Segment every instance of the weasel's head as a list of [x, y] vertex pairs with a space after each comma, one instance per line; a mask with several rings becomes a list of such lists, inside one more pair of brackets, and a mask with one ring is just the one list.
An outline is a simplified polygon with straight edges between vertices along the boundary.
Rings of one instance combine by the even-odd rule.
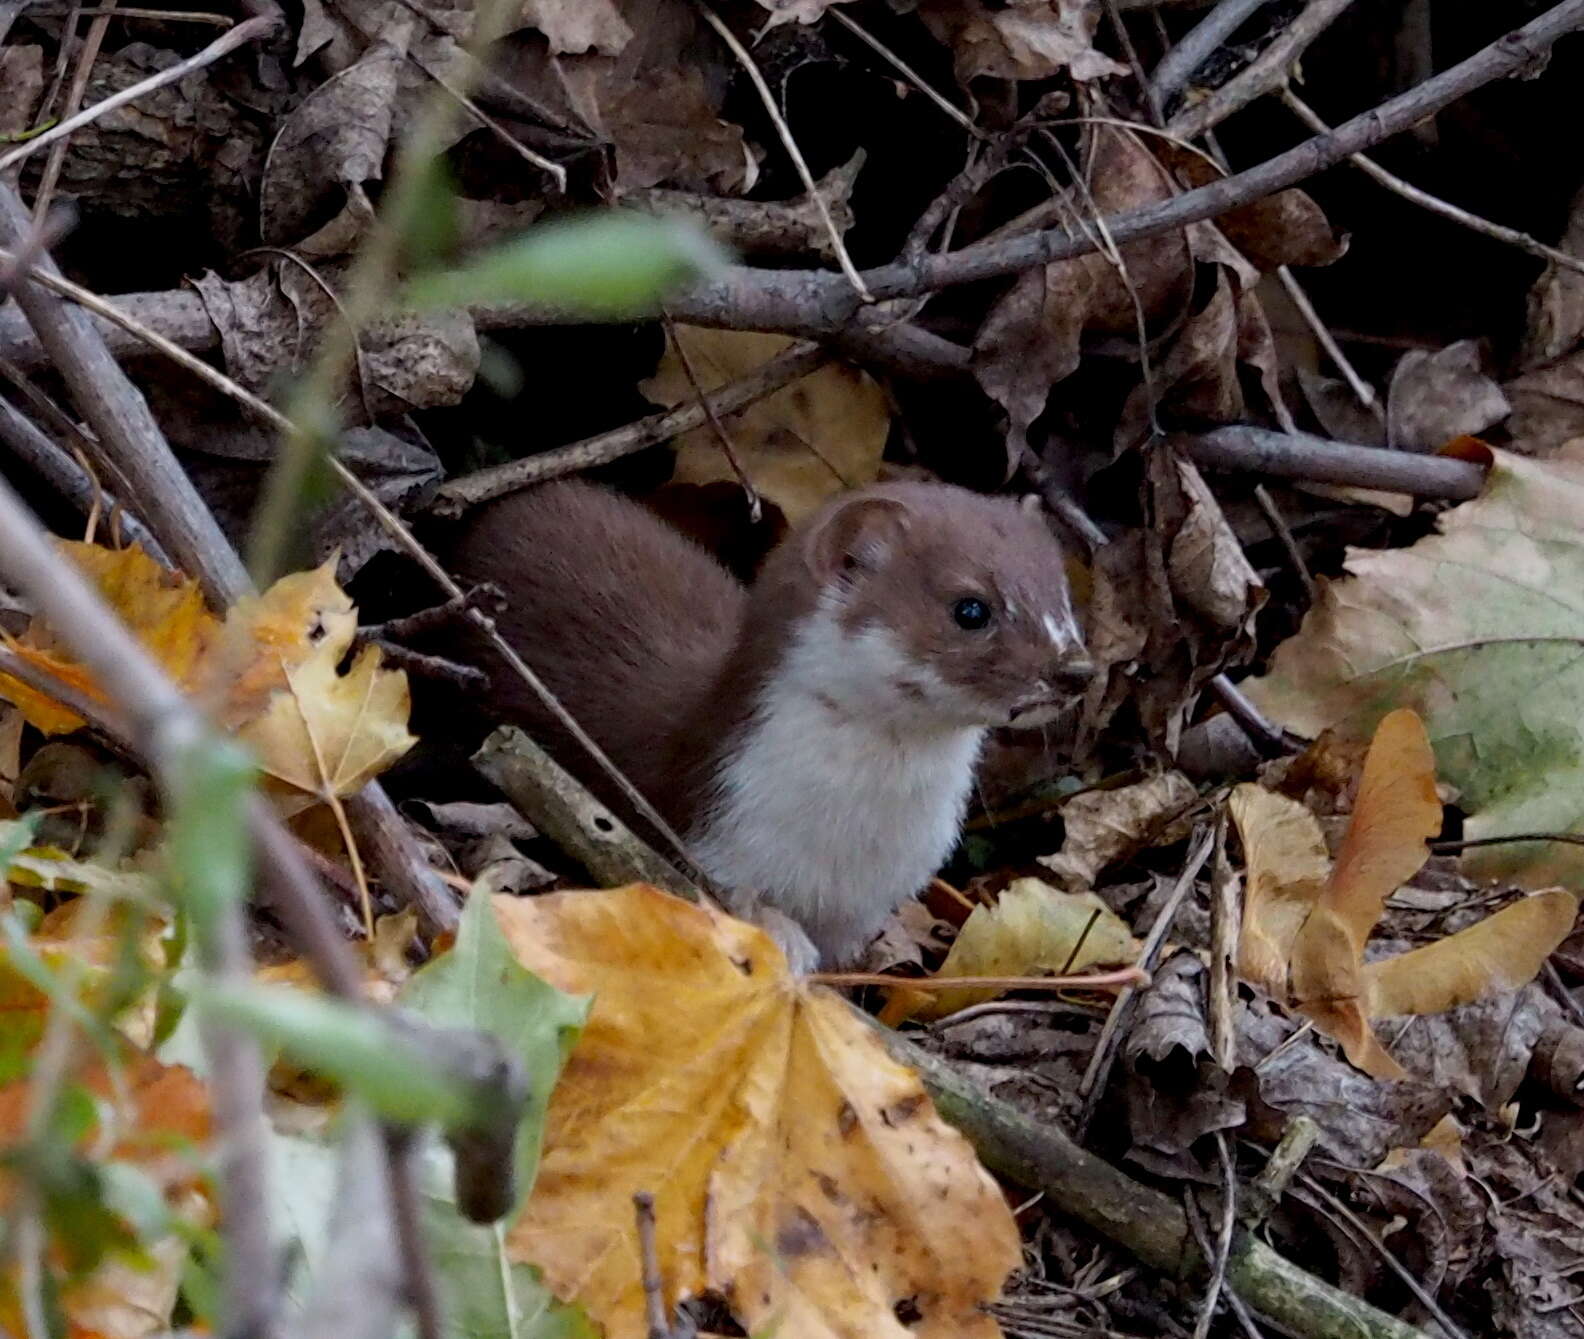
[[1040, 512], [1009, 498], [996, 498], [941, 484], [897, 483], [856, 490], [830, 503], [790, 540], [803, 569], [818, 585], [812, 617], [801, 627], [788, 669], [803, 685], [847, 712], [925, 726], [1035, 726], [1050, 721], [1081, 693], [1093, 670], [1074, 614], [1062, 550]]

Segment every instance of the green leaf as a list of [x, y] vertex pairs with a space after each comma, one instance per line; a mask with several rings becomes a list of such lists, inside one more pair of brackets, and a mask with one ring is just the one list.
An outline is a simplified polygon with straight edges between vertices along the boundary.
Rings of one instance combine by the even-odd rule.
[[[529, 1100], [517, 1141], [516, 1186], [524, 1199], [536, 1176], [548, 1099], [567, 1056], [587, 1016], [589, 1000], [562, 994], [519, 964], [502, 934], [489, 897], [475, 895], [466, 904], [454, 949], [417, 972], [402, 990], [399, 1003], [438, 1025], [476, 1028], [495, 1035], [524, 1064], [529, 1080]], [[508, 1335], [538, 1339], [572, 1339], [593, 1333], [581, 1311], [554, 1304], [534, 1269], [505, 1260], [501, 1224], [483, 1227], [462, 1219], [453, 1202], [449, 1157], [437, 1146], [429, 1146], [421, 1166], [426, 1226], [444, 1299], [448, 1332], [479, 1339]]]
[[[1470, 838], [1538, 831], [1584, 833], [1584, 554], [1584, 451], [1565, 449], [1543, 460], [1497, 451], [1483, 494], [1442, 514], [1437, 532], [1402, 550], [1349, 550], [1346, 579], [1328, 583], [1297, 634], [1277, 648], [1269, 675], [1243, 684], [1254, 702], [1279, 724], [1309, 735], [1331, 727], [1350, 737], [1368, 738], [1381, 718], [1397, 707], [1413, 707], [1424, 721], [1436, 755], [1439, 778], [1457, 789]], [[1516, 843], [1467, 853], [1463, 868], [1476, 877], [1508, 879], [1532, 888], [1560, 884], [1576, 889], [1584, 878], [1584, 848], [1560, 843]]]
[[706, 234], [680, 220], [617, 210], [609, 210], [536, 226], [513, 240], [486, 250], [458, 269], [419, 274], [410, 282], [403, 301], [417, 309], [494, 304], [529, 303], [565, 313], [569, 318], [613, 321], [634, 320], [654, 316], [669, 296], [722, 269], [727, 256]]
[[474, 1028], [493, 1035], [522, 1062], [528, 1079], [529, 1094], [517, 1151], [517, 1184], [524, 1195], [535, 1178], [548, 1100], [563, 1065], [588, 1015], [589, 999], [568, 996], [541, 980], [516, 961], [495, 917], [490, 898], [476, 895], [466, 902], [453, 949], [416, 972], [398, 995], [398, 1004], [437, 1025]]
[[470, 1086], [439, 1071], [420, 1051], [369, 1009], [297, 989], [254, 984], [217, 986], [196, 981], [190, 987], [191, 1001], [203, 1014], [240, 1029], [280, 1049], [300, 1065], [333, 1080], [368, 1103], [382, 1118], [413, 1124], [435, 1121], [447, 1127], [468, 1123], [474, 1115]]

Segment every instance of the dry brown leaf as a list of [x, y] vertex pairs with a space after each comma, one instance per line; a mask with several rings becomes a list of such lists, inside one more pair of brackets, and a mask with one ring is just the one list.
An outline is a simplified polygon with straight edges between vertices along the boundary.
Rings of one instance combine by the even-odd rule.
[[[1068, 894], [1034, 877], [1014, 880], [1000, 895], [993, 907], [979, 906], [970, 914], [936, 976], [936, 980], [970, 976], [1030, 976], [1081, 973], [1104, 966], [1126, 966], [1137, 960], [1139, 945], [1126, 924], [1092, 892]], [[925, 1020], [940, 1018], [1003, 993], [999, 990], [974, 988], [919, 994], [919, 1006], [911, 1016]]]
[[[837, 493], [875, 480], [890, 428], [890, 409], [884, 393], [865, 373], [833, 362], [722, 421], [740, 463], [754, 487], [783, 511], [790, 524], [796, 524]], [[702, 389], [711, 391], [754, 370], [794, 342], [784, 336], [676, 325], [674, 329]], [[737, 480], [713, 428], [706, 424], [679, 437], [674, 481], [685, 485]], [[694, 402], [697, 398], [674, 344], [670, 342], [656, 373], [640, 387], [650, 400], [670, 406]]]
[[553, 54], [582, 54], [592, 50], [613, 56], [624, 48], [634, 34], [619, 9], [611, 0], [521, 0], [521, 20], [525, 26], [534, 28], [545, 35]]
[[1499, 385], [1483, 372], [1480, 345], [1473, 339], [1460, 341], [1438, 350], [1409, 350], [1398, 362], [1392, 373], [1387, 399], [1387, 444], [1398, 449], [1429, 452], [1460, 436], [1481, 434], [1508, 416], [1512, 407]]
[[1444, 1012], [1498, 990], [1514, 990], [1528, 983], [1571, 930], [1578, 913], [1578, 898], [1567, 890], [1555, 889], [1533, 894], [1459, 932], [1405, 953], [1363, 967], [1363, 988], [1371, 1016], [1377, 1017]]
[[1238, 957], [1238, 973], [1280, 1001], [1288, 999], [1288, 964], [1295, 939], [1329, 879], [1331, 862], [1318, 821], [1310, 811], [1296, 801], [1253, 784], [1241, 784], [1232, 793], [1228, 804], [1244, 848], [1246, 878]]
[[[1007, 411], [1016, 434], [1023, 434], [1044, 410], [1050, 389], [1077, 369], [1085, 334], [1115, 336], [1131, 347], [1137, 345], [1139, 310], [1153, 329], [1176, 314], [1189, 297], [1192, 275], [1189, 245], [1181, 235], [1171, 234], [1120, 247], [1122, 271], [1103, 255], [1092, 254], [1025, 271], [989, 311], [974, 341], [973, 371], [983, 389]], [[1087, 172], [1094, 209], [1108, 215], [1164, 201], [1174, 193], [1170, 176], [1135, 133], [1101, 126], [1094, 135]]]
[[1410, 710], [1398, 710], [1381, 720], [1367, 756], [1352, 814], [1328, 882], [1312, 915], [1299, 933], [1293, 947], [1292, 976], [1294, 996], [1302, 1008], [1310, 1002], [1354, 998], [1360, 995], [1360, 966], [1365, 943], [1381, 915], [1385, 899], [1419, 870], [1427, 856], [1426, 840], [1441, 831], [1441, 805], [1436, 792], [1434, 759], [1422, 721]]
[[980, 75], [1013, 80], [1040, 80], [1066, 71], [1079, 82], [1128, 73], [1126, 68], [1094, 48], [1093, 40], [1101, 9], [1095, 0], [1018, 0], [992, 5], [980, 0], [924, 0], [918, 11], [932, 34], [953, 52], [958, 79], [965, 83]]
[[[592, 1014], [550, 1103], [543, 1160], [533, 1196], [506, 1239], [509, 1258], [536, 1264], [559, 1297], [576, 1298], [615, 1339], [646, 1333], [631, 1194], [646, 1189], [656, 1197], [656, 1237], [669, 1304], [711, 1288], [727, 1298], [749, 1332], [822, 1337], [995, 1336], [998, 1326], [982, 1310], [1020, 1259], [1017, 1230], [1003, 1198], [962, 1137], [938, 1118], [915, 1075], [890, 1059], [864, 1023], [835, 994], [794, 980], [767, 935], [752, 927], [641, 885], [616, 890], [493, 899], [506, 938], [523, 964], [561, 990], [595, 996]], [[904, 1326], [895, 1311], [906, 1298], [920, 1319]]]
[[1182, 836], [1182, 816], [1198, 799], [1197, 789], [1179, 772], [1167, 772], [1142, 782], [1109, 790], [1095, 790], [1074, 796], [1061, 809], [1066, 831], [1062, 851], [1038, 862], [1057, 876], [1058, 881], [1071, 892], [1090, 889], [1099, 873], [1108, 865], [1151, 844], [1164, 843]]
[[274, 694], [266, 710], [238, 730], [239, 738], [254, 750], [262, 770], [286, 788], [276, 787], [284, 813], [295, 813], [317, 801], [348, 797], [403, 755], [417, 741], [405, 728], [411, 704], [405, 672], [380, 669], [381, 653], [377, 646], [365, 646], [344, 676], [337, 671], [344, 648], [327, 639], [308, 659], [286, 673], [287, 688]]

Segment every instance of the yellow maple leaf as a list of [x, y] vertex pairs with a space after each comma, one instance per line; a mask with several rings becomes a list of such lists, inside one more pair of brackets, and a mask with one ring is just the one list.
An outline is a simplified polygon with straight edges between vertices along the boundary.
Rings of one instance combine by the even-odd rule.
[[334, 580], [337, 559], [333, 556], [317, 568], [280, 577], [262, 596], [245, 596], [228, 612], [224, 626], [228, 649], [233, 636], [246, 653], [237, 655], [238, 664], [224, 694], [227, 719], [234, 722], [249, 719], [261, 713], [271, 693], [286, 686], [287, 673], [322, 647], [332, 647], [337, 660], [343, 655], [355, 636], [357, 619], [353, 602]]
[[[595, 996], [592, 1015], [549, 1104], [543, 1162], [533, 1194], [508, 1236], [508, 1256], [537, 1265], [556, 1294], [579, 1301], [610, 1337], [646, 1333], [632, 1194], [645, 1190], [655, 1195], [656, 1239], [668, 1302], [710, 1290], [723, 1296], [750, 1332], [885, 1339], [990, 1339], [999, 1329], [982, 1310], [1020, 1259], [1017, 1230], [1004, 1199], [961, 1135], [940, 1120], [914, 1074], [889, 1058], [867, 1026], [834, 994], [791, 978], [781, 954], [760, 930], [641, 884], [615, 890], [493, 900], [504, 933], [519, 961], [561, 990]], [[896, 1316], [902, 1302], [921, 1319], [906, 1326]]]
[[240, 728], [239, 737], [252, 748], [264, 773], [282, 784], [276, 788], [286, 813], [296, 812], [313, 803], [351, 795], [405, 753], [417, 740], [406, 729], [410, 700], [405, 673], [380, 669], [380, 648], [366, 645], [344, 676], [337, 671], [342, 651], [328, 640], [301, 663], [285, 671], [286, 687], [274, 693], [264, 711]]

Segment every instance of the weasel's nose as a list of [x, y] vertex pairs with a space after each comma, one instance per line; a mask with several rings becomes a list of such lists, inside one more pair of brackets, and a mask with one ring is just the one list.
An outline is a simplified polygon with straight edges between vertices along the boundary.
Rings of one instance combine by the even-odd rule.
[[1047, 671], [1046, 680], [1057, 691], [1077, 695], [1085, 691], [1096, 670], [1095, 663], [1085, 650], [1065, 652]]

